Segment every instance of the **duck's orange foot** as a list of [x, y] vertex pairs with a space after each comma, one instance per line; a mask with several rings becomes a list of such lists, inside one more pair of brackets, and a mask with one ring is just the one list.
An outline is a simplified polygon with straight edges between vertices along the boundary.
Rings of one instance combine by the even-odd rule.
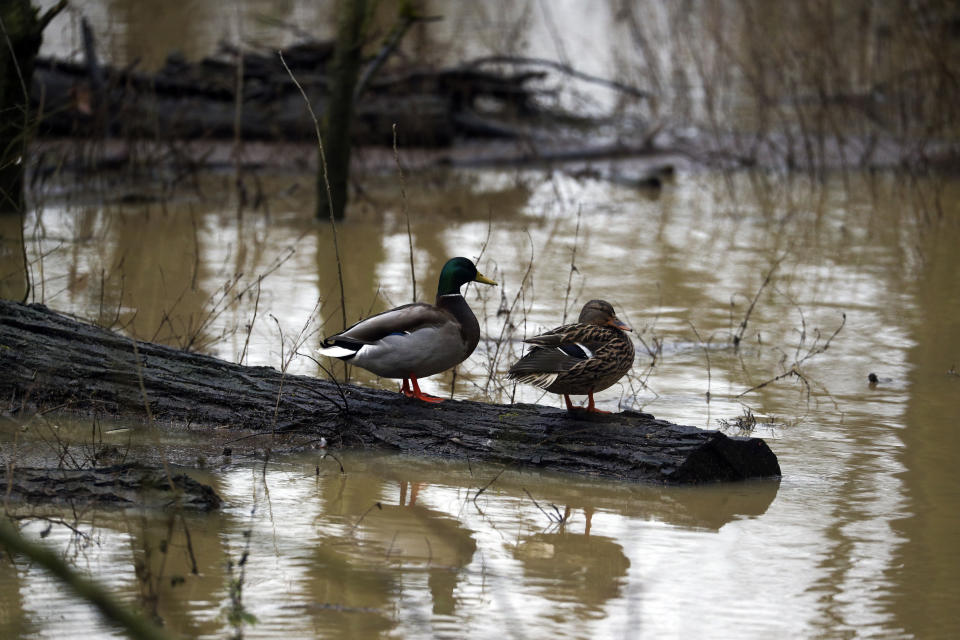
[[575, 413], [580, 413], [578, 412], [587, 413], [604, 414], [608, 414], [612, 413], [612, 412], [595, 408], [574, 406], [568, 408], [568, 411]]
[[580, 407], [573, 405], [568, 395], [564, 394], [564, 398], [567, 410], [571, 412], [580, 412], [604, 414], [610, 414], [610, 411], [603, 410], [596, 408], [592, 392], [588, 397], [589, 399], [587, 407]]
[[441, 403], [445, 399], [437, 397], [421, 393], [420, 395], [414, 394], [411, 396], [422, 401], [432, 403]]
[[409, 380], [412, 384], [412, 390], [408, 383], [408, 379], [404, 379], [401, 391], [406, 397], [413, 398], [430, 403], [439, 403], [444, 401], [444, 399], [423, 393], [419, 387], [416, 377], [411, 376]]

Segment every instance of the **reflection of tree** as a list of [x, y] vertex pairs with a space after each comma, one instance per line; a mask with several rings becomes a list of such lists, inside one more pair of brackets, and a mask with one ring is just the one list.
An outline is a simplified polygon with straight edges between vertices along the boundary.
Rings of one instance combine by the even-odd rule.
[[20, 573], [7, 553], [3, 553], [0, 559], [0, 604], [0, 637], [11, 638], [29, 637], [34, 635], [31, 631], [31, 622], [25, 614], [21, 592], [21, 582]]
[[24, 240], [22, 232], [22, 219], [20, 215], [8, 213], [0, 213], [0, 298], [15, 300], [24, 300], [28, 290], [28, 277], [25, 270], [24, 255]]
[[[109, 277], [103, 293], [104, 310], [123, 308], [118, 321], [135, 337], [200, 350], [214, 341], [209, 325], [210, 314], [219, 292], [211, 294], [203, 288], [208, 276], [198, 227], [201, 223], [190, 213], [183, 210], [158, 211], [147, 208], [119, 211], [113, 216], [112, 237], [108, 240], [114, 254], [110, 259]], [[92, 287], [89, 295], [100, 295], [99, 287]]]
[[[960, 234], [954, 231], [939, 234], [939, 242], [927, 249], [917, 281], [915, 322], [912, 334], [914, 345], [908, 352], [910, 389], [903, 424], [907, 427], [896, 432], [904, 445], [900, 458], [905, 470], [898, 474], [909, 500], [910, 517], [893, 521], [893, 526], [903, 543], [890, 563], [895, 595], [889, 609], [907, 637], [960, 637], [960, 617], [951, 612], [956, 608], [957, 582], [956, 569], [960, 564], [960, 517], [957, 513], [957, 482], [954, 460], [960, 444], [960, 379], [946, 373], [952, 364], [960, 368], [960, 280], [957, 276], [957, 248], [960, 244]], [[942, 197], [942, 202], [958, 202], [955, 197]], [[954, 206], [954, 219], [960, 214]], [[883, 394], [882, 386], [874, 393]]]
[[[385, 309], [383, 302], [374, 298], [380, 284], [377, 275], [377, 267], [384, 261], [383, 226], [382, 221], [356, 220], [337, 226], [347, 307], [347, 323], [351, 324], [370, 314]], [[337, 273], [337, 259], [335, 254], [332, 229], [328, 224], [318, 223], [316, 251], [319, 295], [324, 302], [322, 314], [327, 323], [322, 334], [329, 335], [341, 330], [339, 307], [340, 300]]]
[[394, 627], [390, 615], [393, 602], [398, 591], [398, 576], [384, 571], [378, 566], [364, 566], [335, 544], [319, 544], [315, 550], [307, 575], [309, 586], [308, 593], [315, 599], [315, 605], [310, 612], [313, 619], [313, 626], [318, 637], [339, 638], [357, 638], [372, 637]]
[[[226, 554], [222, 544], [223, 538], [218, 532], [236, 528], [226, 517], [218, 514], [199, 515], [189, 514], [183, 518], [174, 511], [155, 517], [132, 518], [121, 527], [128, 532], [138, 580], [139, 591], [144, 610], [150, 612], [149, 599], [156, 598], [158, 616], [166, 625], [185, 637], [215, 636], [222, 632], [222, 621], [205, 615], [196, 606], [197, 601], [219, 602], [224, 598]], [[189, 543], [192, 548], [192, 557], [188, 544], [185, 527], [190, 529]], [[192, 573], [194, 557], [197, 563], [197, 574]]]

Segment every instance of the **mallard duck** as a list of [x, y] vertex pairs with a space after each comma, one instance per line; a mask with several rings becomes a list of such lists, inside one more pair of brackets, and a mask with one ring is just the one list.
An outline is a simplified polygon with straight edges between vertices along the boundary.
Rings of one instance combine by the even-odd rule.
[[356, 365], [382, 377], [403, 379], [401, 393], [428, 402], [442, 402], [440, 398], [426, 395], [419, 388], [418, 379], [450, 369], [464, 360], [473, 352], [479, 341], [480, 330], [478, 321], [460, 292], [462, 284], [473, 281], [491, 285], [498, 284], [479, 273], [471, 260], [458, 256], [447, 261], [441, 271], [435, 304], [419, 303], [406, 304], [362, 320], [345, 330], [324, 340], [318, 353]]
[[569, 412], [577, 409], [572, 405], [569, 395], [589, 395], [587, 411], [605, 413], [595, 407], [593, 394], [609, 387], [627, 373], [634, 361], [634, 346], [624, 331], [633, 330], [617, 318], [611, 304], [602, 300], [592, 300], [584, 304], [577, 323], [561, 326], [526, 340], [534, 347], [509, 369], [508, 378], [534, 385], [553, 393], [562, 394]]

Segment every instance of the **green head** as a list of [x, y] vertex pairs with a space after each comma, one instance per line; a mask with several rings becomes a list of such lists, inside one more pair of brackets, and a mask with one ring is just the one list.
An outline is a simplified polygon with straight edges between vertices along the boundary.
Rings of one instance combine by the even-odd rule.
[[471, 260], [463, 257], [456, 257], [447, 261], [441, 271], [437, 295], [440, 296], [459, 293], [461, 285], [473, 281], [496, 286], [497, 283], [480, 274]]

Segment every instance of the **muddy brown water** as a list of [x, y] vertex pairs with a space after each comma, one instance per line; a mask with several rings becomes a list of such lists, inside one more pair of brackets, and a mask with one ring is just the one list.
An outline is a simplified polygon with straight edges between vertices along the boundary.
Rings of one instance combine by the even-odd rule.
[[[463, 398], [560, 404], [559, 398], [503, 383], [502, 372], [521, 352], [520, 338], [572, 316], [586, 298], [607, 298], [635, 331], [638, 357], [630, 378], [597, 396], [601, 408], [640, 407], [664, 419], [734, 432], [748, 410], [781, 462], [783, 480], [691, 488], [628, 485], [508, 469], [474, 501], [474, 495], [501, 471], [498, 467], [361, 452], [339, 453], [345, 472], [319, 452], [281, 460], [207, 459], [201, 474], [227, 502], [220, 514], [187, 517], [198, 573], [192, 576], [181, 526], [175, 527], [164, 567], [158, 550], [170, 524], [164, 514], [70, 509], [56, 514], [83, 533], [54, 525], [45, 540], [129, 602], [157, 593], [158, 612], [170, 629], [191, 637], [221, 637], [229, 632], [227, 559], [239, 560], [249, 540], [242, 602], [258, 621], [246, 627], [248, 637], [461, 637], [802, 636], [941, 636], [959, 628], [951, 603], [960, 595], [956, 482], [951, 467], [960, 408], [960, 317], [958, 184], [952, 180], [906, 184], [895, 174], [837, 176], [823, 183], [682, 170], [658, 195], [557, 173], [488, 171], [420, 174], [406, 184], [419, 299], [431, 297], [440, 265], [451, 255], [479, 256], [480, 269], [502, 286], [467, 288], [467, 297], [480, 318], [485, 339], [459, 371], [424, 380], [426, 392]], [[238, 213], [231, 200], [182, 195], [161, 205], [83, 204], [82, 198], [42, 205], [27, 222], [27, 238], [38, 302], [120, 327], [138, 337], [197, 347], [231, 359], [323, 376], [306, 354], [341, 321], [331, 227], [311, 221], [307, 176], [265, 178], [271, 211]], [[381, 175], [338, 230], [350, 319], [410, 300], [409, 244], [398, 181]], [[81, 626], [102, 638], [114, 633], [39, 568], [2, 560], [3, 637], [63, 637]], [[165, 449], [174, 461], [190, 464], [192, 438], [227, 440], [219, 434], [155, 434], [136, 425], [75, 425], [59, 423], [78, 465], [101, 447]], [[50, 456], [57, 442], [49, 422], [5, 423], [4, 460]], [[753, 298], [774, 265], [735, 352], [729, 344]], [[207, 176], [204, 193], [228, 193], [229, 177]], [[354, 381], [391, 388], [396, 384], [353, 369]], [[152, 566], [156, 588], [137, 578], [137, 565]], [[923, 208], [936, 196], [944, 207], [941, 220]], [[794, 366], [799, 373], [745, 393]], [[34, 521], [24, 531], [37, 538], [48, 522]], [[841, 324], [847, 320], [826, 351], [817, 351]]]
[[[480, 347], [457, 371], [423, 381], [427, 393], [496, 401], [561, 402], [529, 388], [503, 384], [502, 373], [521, 352], [521, 338], [575, 316], [583, 300], [605, 297], [634, 328], [638, 356], [631, 376], [597, 397], [602, 409], [641, 408], [667, 420], [735, 432], [744, 421], [780, 456], [782, 480], [686, 488], [633, 485], [469, 464], [357, 451], [263, 459], [206, 457], [196, 475], [214, 486], [226, 502], [222, 511], [173, 523], [163, 513], [75, 508], [42, 512], [77, 529], [37, 519], [24, 525], [25, 534], [45, 541], [128, 603], [155, 608], [169, 630], [187, 637], [228, 637], [231, 585], [242, 578], [236, 563], [248, 552], [242, 576], [247, 638], [506, 637], [958, 637], [960, 495], [953, 462], [960, 445], [960, 182], [891, 172], [832, 174], [822, 182], [749, 171], [725, 175], [682, 167], [658, 194], [556, 172], [526, 170], [416, 173], [406, 179], [418, 299], [432, 298], [439, 268], [452, 255], [468, 255], [502, 286], [466, 289], [484, 331]], [[269, 208], [238, 214], [230, 177], [215, 174], [152, 204], [127, 204], [158, 186], [121, 187], [94, 175], [81, 193], [50, 188], [37, 198], [25, 230], [35, 300], [148, 340], [199, 349], [229, 360], [323, 376], [307, 354], [342, 321], [330, 225], [313, 222], [311, 177], [258, 175]], [[667, 3], [634, 6], [651, 45], [642, 61], [619, 3], [442, 3], [445, 20], [414, 36], [412, 54], [448, 61], [504, 51], [564, 60], [575, 52], [577, 68], [604, 76], [620, 68], [627, 82], [645, 85], [656, 69], [665, 114], [703, 111], [697, 92], [679, 89], [699, 76]], [[213, 52], [222, 38], [282, 45], [330, 33], [331, 4], [256, 0], [231, 15], [210, 3], [84, 3], [104, 59], [156, 69], [174, 46], [191, 59]], [[406, 215], [395, 176], [370, 177], [338, 231], [349, 321], [412, 299]], [[2, 462], [59, 459], [70, 441], [66, 465], [113, 459], [127, 451], [199, 467], [194, 451], [219, 450], [233, 435], [154, 432], [140, 426], [54, 420], [0, 422]], [[35, 565], [0, 557], [0, 638], [120, 636]], [[63, 56], [79, 53], [78, 13], [66, 13], [50, 26], [43, 52]], [[16, 292], [21, 252], [4, 244], [0, 259], [4, 292]], [[576, 108], [602, 111], [617, 101], [591, 85], [574, 94]], [[757, 300], [737, 351], [730, 347], [748, 306], [775, 264], [776, 268]], [[884, 60], [884, 48], [863, 37], [864, 51], [841, 60]], [[746, 120], [751, 102], [736, 95], [722, 107]], [[350, 377], [361, 384], [396, 386], [354, 369]], [[847, 21], [855, 33], [879, 33], [887, 27]], [[19, 235], [0, 217], [4, 239]], [[863, 16], [883, 22], [885, 9]]]

